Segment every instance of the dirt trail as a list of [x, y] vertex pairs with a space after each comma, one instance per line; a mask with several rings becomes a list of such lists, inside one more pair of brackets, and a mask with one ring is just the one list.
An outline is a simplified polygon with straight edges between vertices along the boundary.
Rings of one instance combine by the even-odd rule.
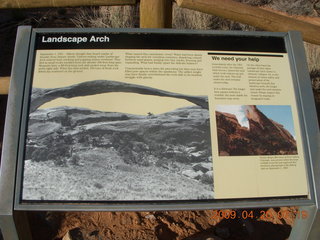
[[[33, 225], [34, 240], [47, 239], [62, 239], [70, 230], [73, 235], [82, 235], [84, 239], [91, 240], [106, 239], [111, 240], [122, 239], [131, 240], [142, 239], [177, 240], [203, 240], [207, 239], [224, 240], [250, 240], [263, 239], [284, 240], [288, 238], [297, 209], [293, 207], [285, 207], [276, 209], [269, 209], [243, 210], [238, 212], [252, 213], [255, 219], [245, 219], [241, 217], [235, 219], [217, 218], [216, 212], [212, 210], [198, 211], [182, 211], [136, 212], [65, 212], [29, 213], [30, 222], [37, 223]], [[268, 217], [264, 220], [261, 214], [266, 212]], [[282, 219], [279, 212], [286, 213], [286, 217]], [[41, 228], [43, 233], [39, 232], [38, 224], [42, 224]]]

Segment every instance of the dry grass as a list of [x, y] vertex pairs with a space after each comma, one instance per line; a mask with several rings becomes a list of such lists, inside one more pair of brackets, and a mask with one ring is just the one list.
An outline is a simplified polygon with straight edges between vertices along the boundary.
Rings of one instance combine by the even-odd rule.
[[306, 52], [308, 65], [309, 67], [309, 71], [312, 72], [312, 71], [319, 70], [320, 72], [320, 46], [318, 45], [313, 44], [305, 42], [304, 44]]
[[[135, 6], [107, 6], [86, 8], [84, 7], [79, 10], [77, 15], [71, 20], [76, 26], [82, 28], [86, 27], [93, 28], [130, 28], [139, 27], [139, 5]], [[250, 30], [254, 32], [255, 28], [250, 26], [214, 16], [191, 10], [180, 8], [174, 2], [173, 7], [173, 28], [180, 29], [197, 29], [208, 30], [212, 29], [219, 30], [243, 30], [247, 31]]]
[[295, 1], [289, 0], [271, 0], [269, 6], [270, 7], [276, 10], [285, 12], [292, 15], [301, 15], [316, 16], [317, 14], [315, 10], [314, 9], [314, 4], [317, 0], [293, 0]]
[[[73, 23], [78, 27], [91, 27], [114, 28], [131, 28], [139, 26], [139, 5], [135, 6], [117, 6], [82, 8], [74, 19], [72, 19]], [[203, 13], [187, 9], [179, 8], [175, 2], [173, 5], [173, 28], [178, 29], [220, 30], [232, 30], [253, 31], [257, 30], [256, 28], [251, 26]], [[237, 0], [237, 1], [256, 6], [267, 6], [277, 10], [284, 11], [290, 14], [294, 14], [316, 16], [316, 12], [314, 9], [314, 4], [317, 0], [299, 0], [295, 1], [287, 0]], [[320, 46], [308, 43], [305, 43], [305, 46], [309, 71], [314, 73], [320, 71]]]
[[173, 7], [173, 28], [178, 29], [188, 29], [211, 30], [236, 30], [253, 31], [257, 29], [253, 27], [248, 25], [235, 22], [230, 20], [207, 14], [196, 11], [178, 7], [174, 2]]
[[201, 29], [206, 30], [211, 29], [211, 26], [214, 19], [214, 16], [207, 14], [187, 9], [179, 8], [176, 3], [173, 6], [173, 28], [180, 29]]
[[320, 103], [320, 46], [318, 45], [313, 44], [305, 42], [304, 43], [308, 66], [313, 89], [315, 94], [315, 98], [317, 103]]
[[137, 6], [100, 6], [102, 7], [81, 8], [77, 15], [72, 20], [76, 27], [85, 28], [83, 27], [98, 28], [133, 28], [138, 26], [138, 10]]

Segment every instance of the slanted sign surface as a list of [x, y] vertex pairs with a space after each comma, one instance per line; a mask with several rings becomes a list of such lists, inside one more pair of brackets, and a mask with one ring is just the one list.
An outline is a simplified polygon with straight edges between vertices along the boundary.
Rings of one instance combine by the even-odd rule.
[[131, 33], [37, 33], [36, 46], [24, 152], [21, 194], [21, 202], [36, 201], [107, 201], [184, 200], [300, 196], [309, 195], [297, 106], [289, 62], [283, 39], [279, 37], [260, 37], [184, 34]]

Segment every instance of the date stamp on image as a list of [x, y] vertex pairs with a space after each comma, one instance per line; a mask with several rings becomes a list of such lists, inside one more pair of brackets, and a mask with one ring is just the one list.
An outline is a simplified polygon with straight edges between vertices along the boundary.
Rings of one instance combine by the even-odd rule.
[[266, 221], [270, 221], [275, 219], [286, 220], [292, 219], [292, 216], [296, 215], [295, 216], [294, 218], [299, 219], [306, 219], [310, 216], [309, 215], [308, 211], [304, 210], [298, 210], [294, 212], [294, 213], [288, 210], [280, 210], [276, 212], [271, 210], [235, 210], [226, 209], [222, 210], [214, 210], [213, 213], [213, 217], [215, 220], [228, 219], [234, 220], [237, 219], [244, 219], [242, 220], [251, 219], [257, 219]]

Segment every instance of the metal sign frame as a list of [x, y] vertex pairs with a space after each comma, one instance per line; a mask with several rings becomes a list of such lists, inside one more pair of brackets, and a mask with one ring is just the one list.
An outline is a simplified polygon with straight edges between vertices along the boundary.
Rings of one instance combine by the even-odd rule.
[[[230, 209], [273, 207], [290, 206], [297, 206], [308, 211], [309, 215], [308, 219], [297, 219], [289, 239], [316, 239], [320, 237], [320, 231], [315, 228], [320, 225], [319, 203], [320, 197], [320, 186], [319, 142], [319, 131], [314, 101], [303, 44], [300, 33], [296, 32], [280, 33], [261, 32], [215, 31], [191, 31], [165, 30], [117, 29], [33, 29], [29, 27], [20, 27], [17, 36], [7, 111], [0, 175], [0, 226], [5, 239], [19, 239], [17, 230], [19, 227], [15, 215], [20, 215], [25, 211], [125, 211], [142, 211], [208, 209]], [[23, 109], [29, 96], [26, 96], [26, 89], [29, 89], [32, 75], [36, 36], [39, 33], [71, 33], [80, 33], [119, 32], [128, 33], [158, 33], [193, 34], [198, 35], [205, 34], [235, 36], [269, 36], [283, 38], [289, 58], [295, 91], [297, 97], [302, 136], [304, 146], [307, 172], [309, 184], [309, 196], [305, 198], [294, 198], [290, 197], [257, 199], [242, 199], [184, 202], [164, 202], [118, 203], [111, 204], [105, 203], [91, 203], [87, 204], [79, 203], [43, 203], [21, 204], [19, 197], [15, 192], [20, 187], [21, 175], [17, 174], [22, 170], [21, 162], [17, 162], [17, 156], [22, 153], [18, 151], [21, 140], [20, 129], [25, 127], [26, 122], [22, 120], [26, 114]], [[26, 225], [26, 219], [22, 220]]]

